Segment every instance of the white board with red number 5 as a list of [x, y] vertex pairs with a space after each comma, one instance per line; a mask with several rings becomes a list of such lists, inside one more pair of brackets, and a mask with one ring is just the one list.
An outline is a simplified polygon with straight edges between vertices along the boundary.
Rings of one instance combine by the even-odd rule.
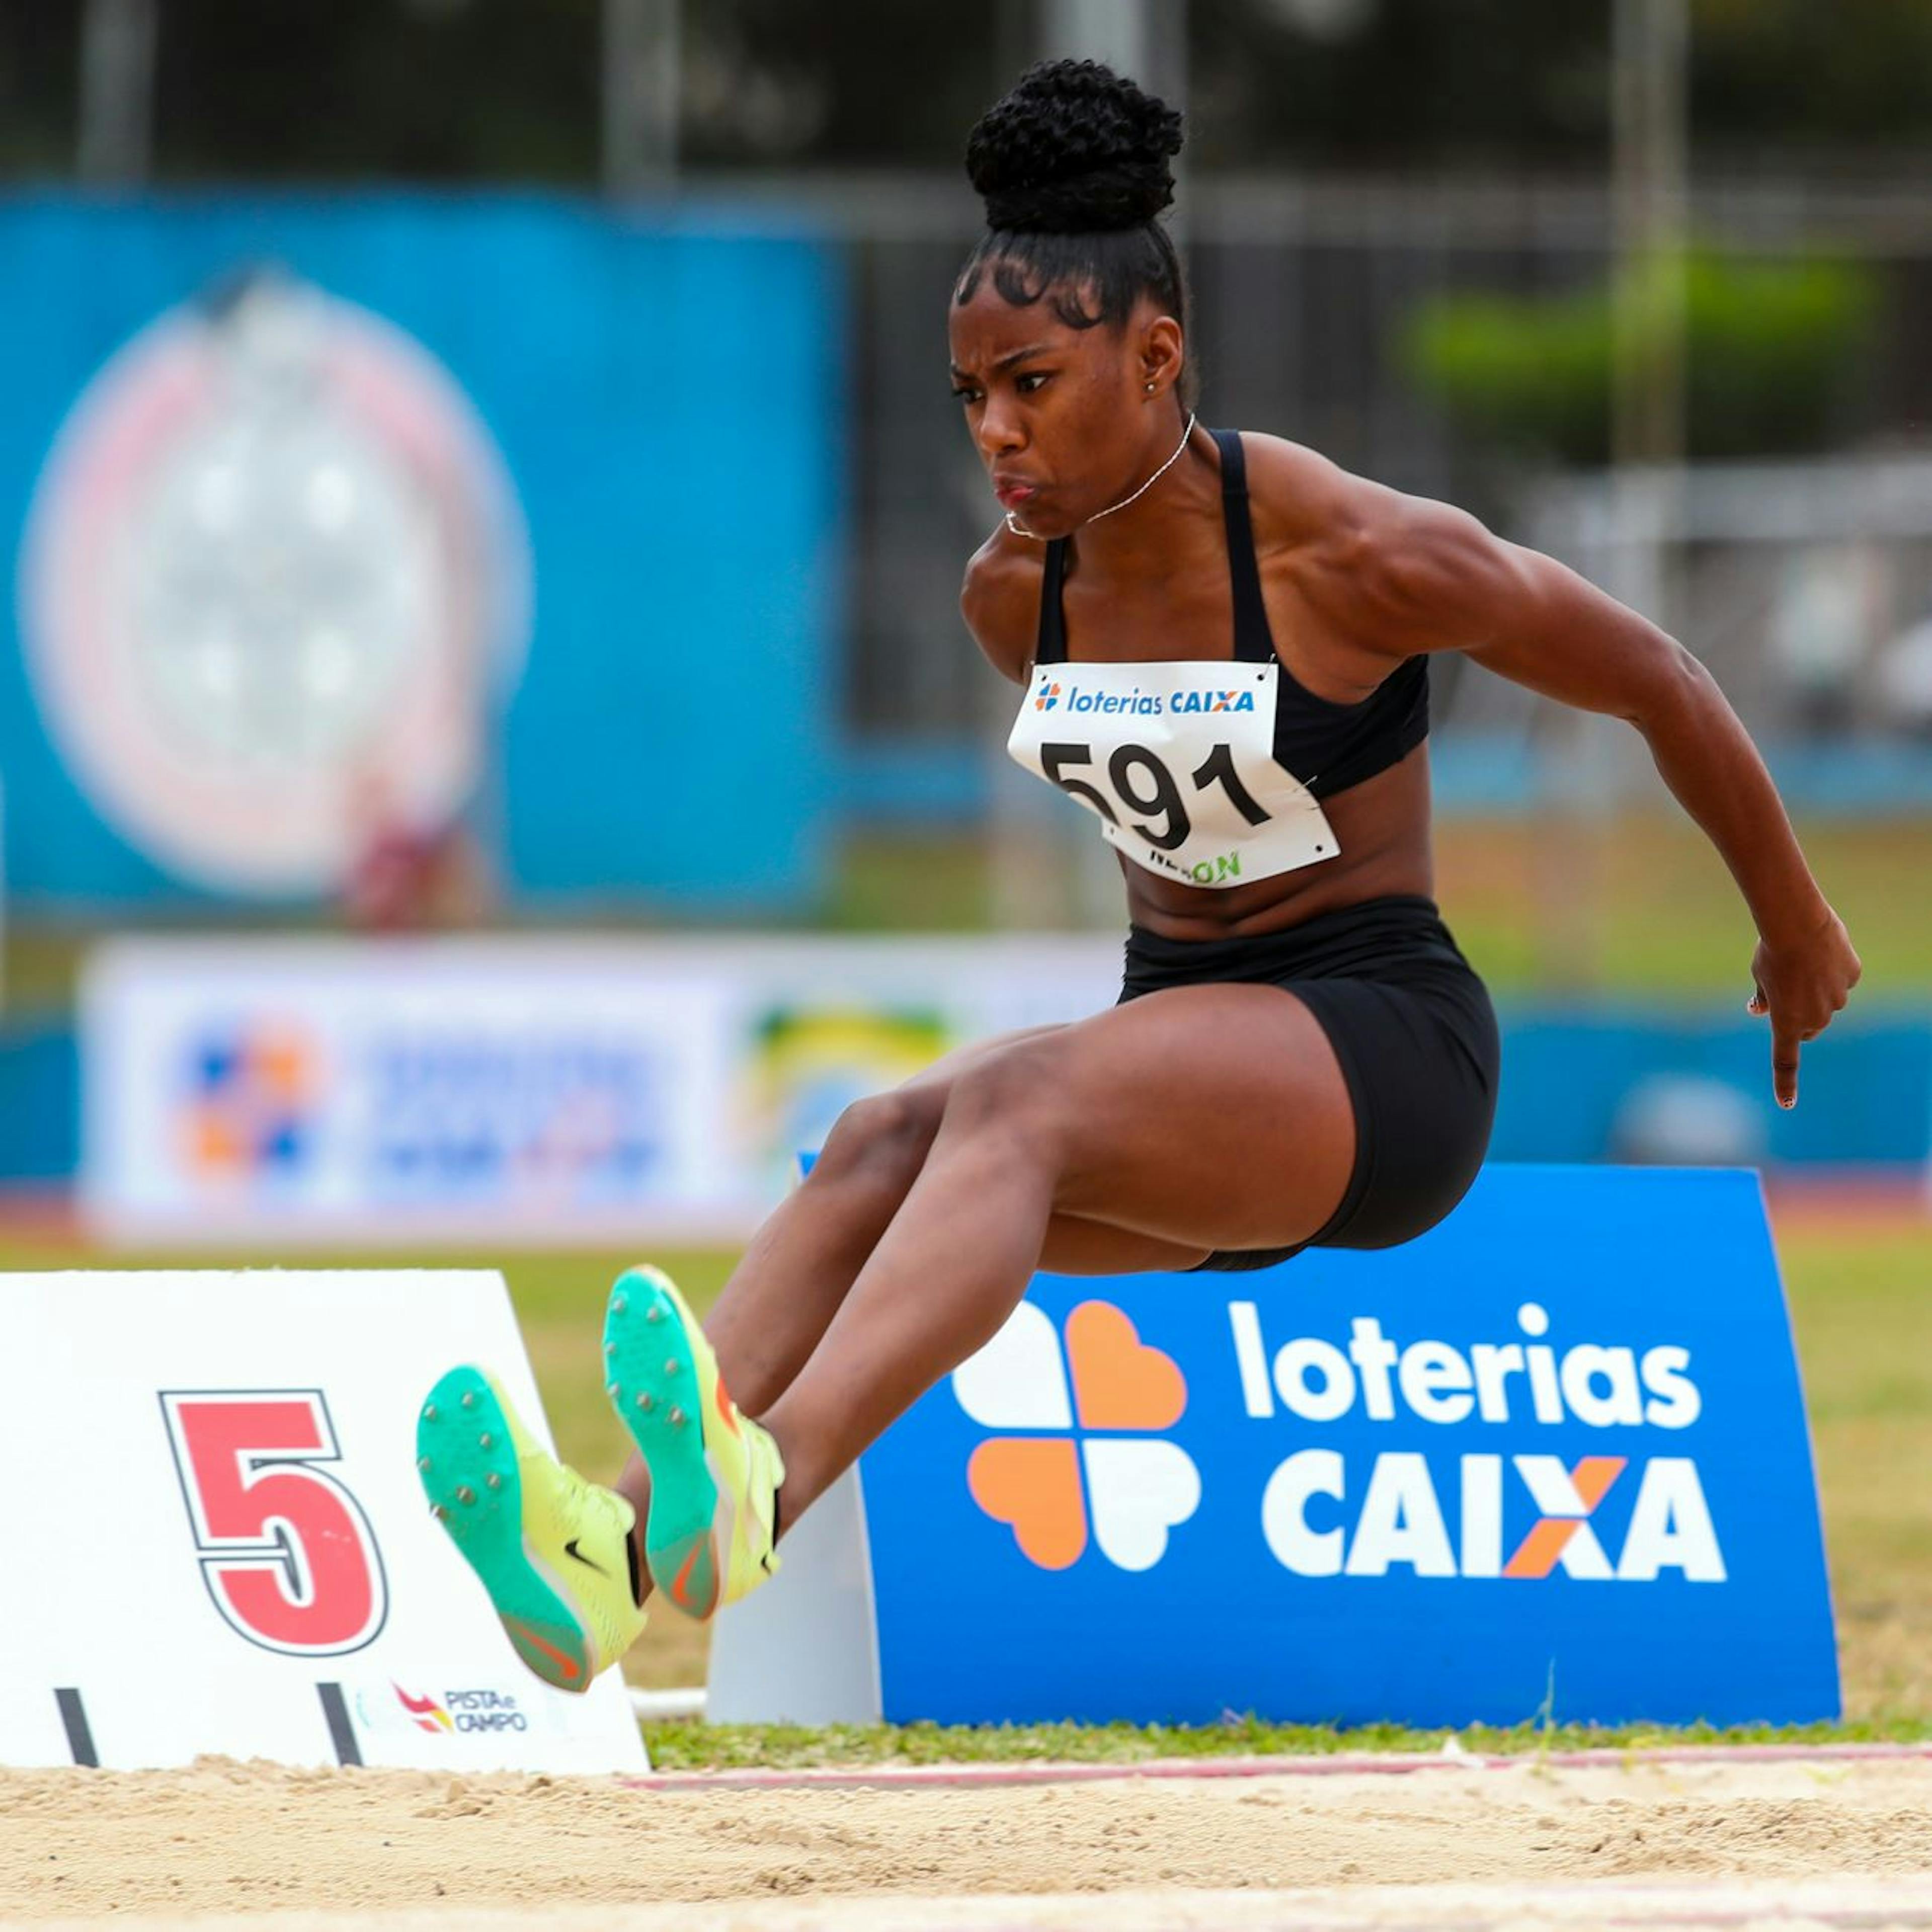
[[0, 1764], [93, 1763], [124, 1768], [183, 1764], [205, 1753], [290, 1762], [581, 1772], [643, 1769], [646, 1757], [616, 1672], [578, 1696], [550, 1690], [514, 1657], [474, 1580], [428, 1514], [414, 1472], [414, 1420], [424, 1390], [454, 1361], [478, 1360], [499, 1376], [536, 1433], [549, 1437], [503, 1282], [491, 1272], [388, 1271], [92, 1273], [0, 1276]]

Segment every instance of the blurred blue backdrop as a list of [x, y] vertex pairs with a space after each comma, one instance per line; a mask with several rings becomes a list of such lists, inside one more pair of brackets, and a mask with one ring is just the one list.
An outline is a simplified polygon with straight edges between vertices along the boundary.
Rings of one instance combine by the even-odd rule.
[[[508, 883], [522, 895], [643, 897], [770, 910], [806, 902], [818, 886], [826, 839], [842, 554], [844, 320], [836, 256], [801, 223], [686, 203], [660, 223], [561, 196], [386, 193], [164, 197], [118, 204], [49, 193], [0, 199], [0, 529], [19, 530], [49, 449], [75, 400], [108, 358], [157, 316], [252, 264], [277, 263], [400, 326], [440, 359], [469, 395], [506, 458], [535, 551], [535, 626], [527, 669], [501, 728], [498, 839]], [[0, 614], [0, 771], [6, 777], [6, 876], [17, 902], [91, 904], [195, 896], [116, 836], [80, 792], [48, 742], [23, 668], [16, 598]]]

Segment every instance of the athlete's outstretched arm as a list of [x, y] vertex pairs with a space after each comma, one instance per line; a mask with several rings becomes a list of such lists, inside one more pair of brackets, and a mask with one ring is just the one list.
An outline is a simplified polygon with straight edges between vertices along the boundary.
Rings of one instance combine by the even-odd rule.
[[1812, 875], [1764, 764], [1738, 718], [1706, 669], [1690, 651], [1644, 618], [1550, 557], [1497, 538], [1472, 517], [1444, 505], [1376, 490], [1359, 524], [1352, 570], [1358, 592], [1366, 591], [1379, 645], [1402, 653], [1456, 648], [1502, 676], [1574, 707], [1628, 718], [1645, 736], [1664, 782], [1724, 858], [1758, 927], [1750, 1008], [1772, 1022], [1774, 1088], [1780, 1106], [1796, 1105], [1799, 1046], [1822, 1030], [1861, 977], [1861, 964], [1840, 922]]

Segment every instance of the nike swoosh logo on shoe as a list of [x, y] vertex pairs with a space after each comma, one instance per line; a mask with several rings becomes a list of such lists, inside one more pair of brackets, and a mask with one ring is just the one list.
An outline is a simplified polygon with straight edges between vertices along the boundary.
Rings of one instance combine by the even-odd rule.
[[704, 1540], [702, 1537], [694, 1541], [673, 1584], [670, 1593], [674, 1600], [682, 1605], [687, 1604], [688, 1586], [698, 1558], [705, 1546]]
[[502, 1618], [506, 1628], [514, 1628], [515, 1632], [553, 1660], [562, 1671], [564, 1682], [573, 1682], [582, 1674], [580, 1664], [560, 1648], [550, 1642], [521, 1618]]
[[566, 1553], [598, 1575], [610, 1581], [609, 1572], [582, 1553], [578, 1546], [578, 1539], [573, 1538], [566, 1541], [563, 1546]]

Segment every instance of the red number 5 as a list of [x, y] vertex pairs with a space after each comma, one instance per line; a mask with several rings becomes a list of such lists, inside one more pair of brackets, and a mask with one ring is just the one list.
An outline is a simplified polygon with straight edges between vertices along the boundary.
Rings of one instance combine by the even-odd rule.
[[272, 1391], [161, 1392], [160, 1400], [206, 1584], [220, 1614], [245, 1639], [278, 1652], [318, 1656], [355, 1650], [372, 1641], [386, 1618], [386, 1588], [374, 1536], [361, 1507], [337, 1478], [315, 1466], [340, 1457], [324, 1396], [319, 1389]]

